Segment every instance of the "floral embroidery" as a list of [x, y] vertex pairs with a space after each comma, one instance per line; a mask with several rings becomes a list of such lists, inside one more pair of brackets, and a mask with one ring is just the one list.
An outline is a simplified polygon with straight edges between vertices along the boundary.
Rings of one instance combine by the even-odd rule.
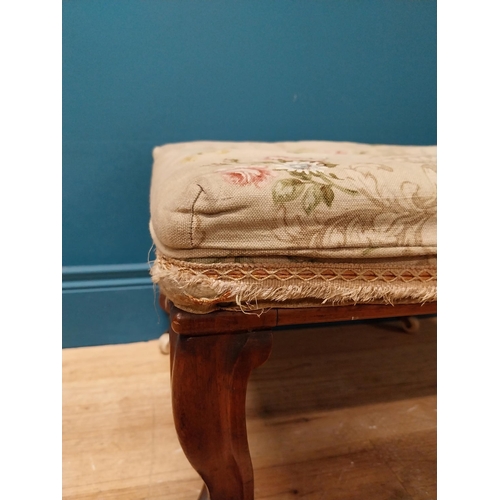
[[225, 180], [232, 184], [243, 186], [253, 185], [257, 187], [260, 187], [266, 183], [268, 179], [275, 175], [273, 171], [264, 166], [243, 166], [237, 167], [217, 170], [222, 173]]
[[295, 172], [316, 172], [314, 173], [320, 172], [324, 172], [325, 168], [320, 162], [314, 161], [289, 161], [280, 166], [276, 167], [275, 166], [275, 170], [285, 170]]
[[[343, 181], [332, 170], [338, 165], [326, 161], [312, 160], [303, 160], [295, 158], [275, 156], [277, 157], [266, 157], [263, 162], [256, 164], [236, 166], [218, 170], [227, 182], [240, 186], [246, 186], [253, 185], [260, 188], [279, 171], [287, 171], [290, 177], [278, 180], [274, 185], [272, 191], [273, 203], [280, 205], [293, 201], [301, 197], [301, 207], [308, 216], [323, 202], [327, 207], [331, 207], [335, 197], [335, 189], [350, 195], [358, 195], [357, 191], [343, 187], [337, 183]], [[238, 163], [238, 159], [226, 159], [226, 162]]]
[[[160, 242], [167, 248], [175, 242], [173, 253], [187, 257], [202, 255], [218, 257], [222, 254], [251, 255], [275, 253], [279, 255], [302, 255], [338, 258], [387, 258], [417, 255], [434, 255], [436, 251], [436, 147], [375, 145], [341, 143], [237, 144], [208, 144], [204, 142], [183, 146], [168, 145], [156, 152], [155, 163], [157, 178], [169, 186], [174, 175], [175, 187], [171, 197], [164, 197], [155, 192], [154, 198], [156, 234], [175, 234], [163, 228], [165, 210], [177, 214], [180, 206], [192, 227], [192, 232]], [[205, 209], [217, 216], [219, 230], [213, 232], [212, 219], [204, 217]], [[199, 192], [196, 183], [208, 196], [201, 196], [198, 205], [192, 204]], [[183, 157], [190, 160], [184, 164]]]
[[340, 186], [335, 181], [343, 181], [334, 173], [330, 171], [338, 165], [317, 161], [284, 161], [281, 166], [275, 167], [275, 170], [284, 170], [288, 171], [291, 177], [279, 180], [275, 183], [272, 193], [274, 203], [281, 205], [301, 197], [301, 207], [307, 215], [310, 215], [318, 205], [322, 202], [330, 208], [335, 197], [335, 189], [351, 195], [358, 195], [357, 191]]

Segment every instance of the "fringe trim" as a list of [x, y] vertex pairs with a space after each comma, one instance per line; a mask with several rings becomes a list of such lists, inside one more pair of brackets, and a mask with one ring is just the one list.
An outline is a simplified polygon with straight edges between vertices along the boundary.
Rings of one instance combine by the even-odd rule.
[[264, 280], [252, 276], [236, 280], [212, 273], [207, 276], [203, 269], [217, 269], [218, 265], [204, 266], [165, 258], [159, 255], [151, 269], [152, 281], [159, 285], [161, 292], [181, 308], [198, 313], [207, 313], [219, 308], [234, 308], [235, 304], [242, 312], [262, 309], [258, 302], [274, 303], [278, 306], [287, 301], [294, 301], [298, 308], [297, 300], [303, 299], [307, 302], [313, 299], [318, 300], [324, 305], [339, 305], [376, 302], [386, 304], [405, 303], [423, 303], [437, 300], [437, 284], [434, 270], [425, 270], [421, 279], [407, 281], [401, 274], [401, 269], [397, 270], [398, 276], [393, 272], [389, 282], [384, 278], [366, 280], [362, 279], [312, 279], [289, 278], [285, 281], [276, 278], [272, 273]]

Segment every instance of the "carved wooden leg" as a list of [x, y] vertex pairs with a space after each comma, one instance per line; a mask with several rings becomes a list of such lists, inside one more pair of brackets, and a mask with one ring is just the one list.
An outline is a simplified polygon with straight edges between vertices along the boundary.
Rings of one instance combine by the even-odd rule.
[[270, 332], [251, 333], [197, 336], [171, 334], [171, 379], [174, 420], [180, 443], [189, 461], [203, 479], [209, 494], [204, 489], [200, 497], [209, 500], [254, 500], [253, 470], [247, 441], [245, 407], [246, 387], [251, 370], [265, 362], [271, 352], [272, 336]]

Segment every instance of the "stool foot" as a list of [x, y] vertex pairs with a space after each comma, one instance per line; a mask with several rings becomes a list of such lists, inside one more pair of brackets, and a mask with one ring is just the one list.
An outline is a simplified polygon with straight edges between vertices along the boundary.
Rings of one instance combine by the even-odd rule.
[[420, 322], [418, 318], [413, 316], [411, 316], [403, 318], [403, 325], [402, 327], [405, 332], [413, 334], [418, 332], [420, 328]]
[[210, 496], [206, 487], [206, 485], [204, 485], [202, 490], [200, 493], [200, 497], [199, 495], [198, 500], [210, 500]]

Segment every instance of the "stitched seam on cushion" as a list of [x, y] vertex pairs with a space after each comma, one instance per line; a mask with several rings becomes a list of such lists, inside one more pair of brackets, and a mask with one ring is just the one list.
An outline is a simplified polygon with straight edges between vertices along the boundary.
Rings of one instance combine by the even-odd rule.
[[204, 192], [203, 188], [198, 183], [197, 186], [201, 189], [195, 198], [191, 207], [191, 211], [190, 232], [190, 241], [191, 249], [194, 249], [193, 234], [194, 228], [193, 230], [194, 222], [194, 211], [195, 205], [202, 192]]

